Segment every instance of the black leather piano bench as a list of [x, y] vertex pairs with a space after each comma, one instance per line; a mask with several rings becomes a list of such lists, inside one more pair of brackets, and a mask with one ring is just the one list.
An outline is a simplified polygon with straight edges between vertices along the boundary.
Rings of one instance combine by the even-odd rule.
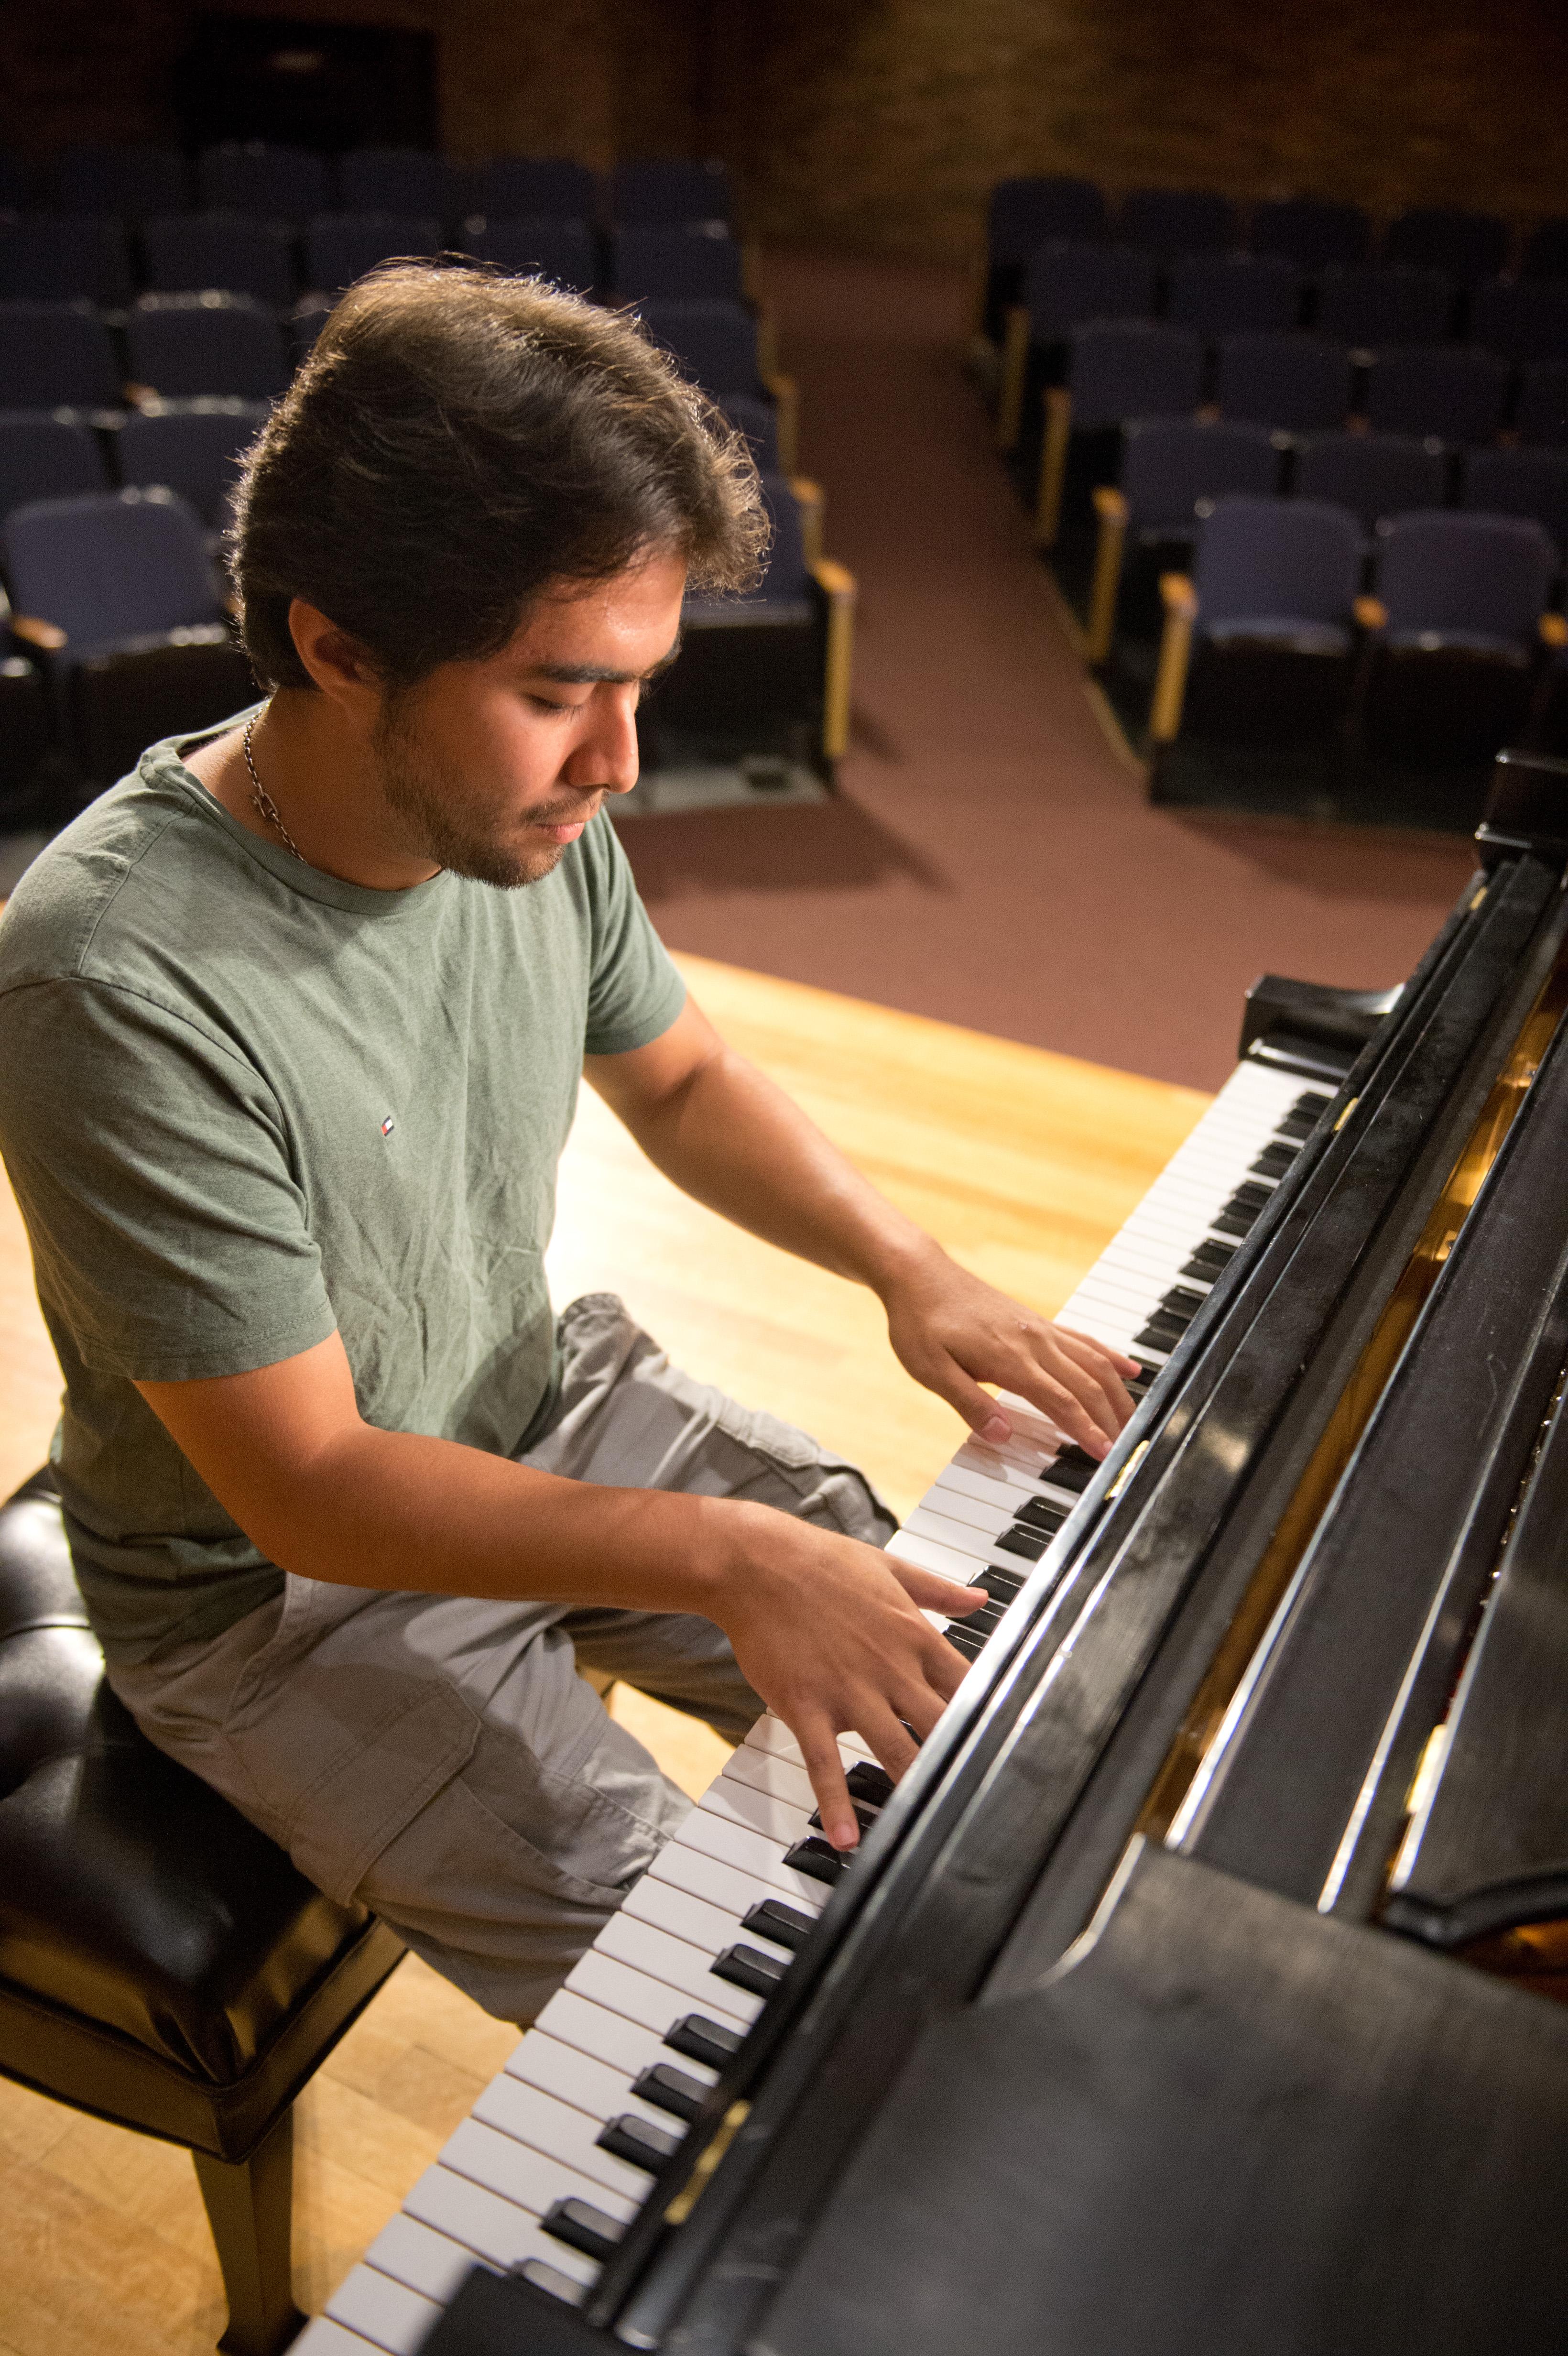
[[367, 1911], [332, 1902], [297, 1872], [288, 1857], [204, 1783], [151, 1745], [111, 1691], [73, 1574], [53, 1481], [40, 1473], [0, 1508], [0, 2072], [78, 2108], [191, 2149], [229, 2301], [225, 2356], [275, 2356], [304, 2326], [291, 2287], [292, 2104], [296, 2094], [402, 1956], [401, 1942]]

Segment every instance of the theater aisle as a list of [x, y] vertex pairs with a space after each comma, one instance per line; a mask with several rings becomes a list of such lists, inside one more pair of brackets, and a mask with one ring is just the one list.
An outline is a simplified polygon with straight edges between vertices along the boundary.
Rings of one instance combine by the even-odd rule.
[[[689, 984], [729, 1036], [793, 1092], [872, 1177], [971, 1266], [1048, 1312], [1071, 1290], [1203, 1109], [1203, 1096], [789, 982], [685, 957]], [[874, 1300], [728, 1227], [669, 1187], [587, 1092], [563, 1162], [550, 1277], [558, 1300], [592, 1288], [614, 1288], [675, 1355], [726, 1388], [806, 1425], [865, 1466], [904, 1513], [950, 1457], [962, 1433], [952, 1412], [907, 1382], [888, 1351]], [[187, 2157], [0, 2083], [0, 2356], [208, 2356], [222, 2322], [219, 2276]], [[311, 2310], [322, 2305], [499, 2067], [515, 2036], [411, 1959], [394, 1975], [301, 2098], [297, 2112], [296, 2294]], [[24, 1241], [9, 1194], [0, 1194], [0, 1490], [5, 1494], [43, 1459], [56, 1410], [58, 1376], [32, 1294]], [[689, 1791], [704, 1789], [724, 1755], [716, 1738], [638, 1697], [617, 1697], [617, 1708]]]
[[1129, 1070], [1212, 1088], [1232, 1067], [1242, 992], [1265, 969], [1330, 983], [1384, 987], [1407, 976], [1474, 864], [1461, 841], [1157, 811], [1100, 725], [995, 450], [978, 394], [960, 371], [968, 296], [960, 274], [921, 265], [813, 255], [767, 255], [762, 276], [781, 326], [781, 361], [801, 386], [802, 470], [825, 487], [827, 547], [860, 581], [853, 741], [837, 804], [630, 820], [624, 831], [643, 889], [672, 945]]

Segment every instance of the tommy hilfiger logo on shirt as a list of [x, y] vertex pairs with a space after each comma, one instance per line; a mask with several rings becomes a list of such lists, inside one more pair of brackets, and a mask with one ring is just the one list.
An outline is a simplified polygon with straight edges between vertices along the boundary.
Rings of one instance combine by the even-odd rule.
[[383, 1137], [389, 1135], [395, 1127], [395, 1118], [389, 1113], [380, 1125], [380, 1132]]

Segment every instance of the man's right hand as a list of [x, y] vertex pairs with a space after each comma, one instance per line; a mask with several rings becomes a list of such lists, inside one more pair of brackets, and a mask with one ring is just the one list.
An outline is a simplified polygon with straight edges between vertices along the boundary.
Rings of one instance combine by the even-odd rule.
[[962, 1616], [988, 1601], [986, 1591], [963, 1587], [859, 1542], [758, 1505], [731, 1506], [734, 1554], [707, 1610], [729, 1636], [739, 1665], [753, 1688], [787, 1725], [800, 1745], [827, 1838], [841, 1850], [854, 1847], [859, 1833], [836, 1737], [849, 1730], [859, 1734], [895, 1782], [902, 1775], [961, 1681], [968, 1663], [923, 1615], [926, 1611]]

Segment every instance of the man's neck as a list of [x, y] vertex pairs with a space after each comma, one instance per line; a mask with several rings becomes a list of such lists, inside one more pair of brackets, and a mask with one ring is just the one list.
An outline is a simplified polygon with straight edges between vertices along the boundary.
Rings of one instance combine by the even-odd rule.
[[[310, 865], [343, 881], [387, 892], [408, 889], [440, 872], [428, 857], [411, 851], [400, 842], [368, 747], [355, 739], [330, 699], [314, 691], [286, 690], [275, 693], [253, 724], [251, 749], [258, 777], [300, 855]], [[232, 818], [261, 841], [287, 849], [283, 830], [258, 800], [246, 758], [243, 732], [237, 729], [193, 751], [184, 765]]]

